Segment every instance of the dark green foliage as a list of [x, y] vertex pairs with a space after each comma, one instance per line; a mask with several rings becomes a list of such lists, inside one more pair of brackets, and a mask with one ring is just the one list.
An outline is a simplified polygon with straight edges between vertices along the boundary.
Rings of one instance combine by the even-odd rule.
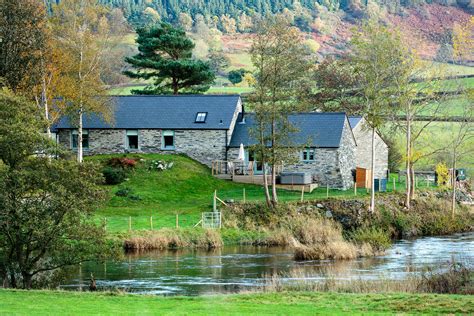
[[243, 81], [243, 77], [247, 71], [245, 69], [241, 68], [242, 69], [234, 70], [230, 71], [228, 74], [228, 80], [233, 84], [237, 84]]
[[105, 240], [104, 231], [93, 223], [93, 213], [100, 203], [105, 200], [106, 194], [101, 188], [102, 176], [97, 163], [86, 163], [80, 164], [74, 161], [51, 159], [48, 154], [49, 144], [41, 129], [44, 124], [38, 117], [36, 106], [5, 91], [1, 91], [0, 96], [0, 276], [6, 287], [17, 287], [30, 288], [49, 271], [88, 260], [97, 260], [108, 254], [109, 248]]
[[206, 91], [214, 81], [215, 75], [208, 63], [198, 60], [192, 58], [192, 52], [195, 46], [182, 29], [174, 27], [167, 23], [161, 23], [157, 25], [149, 28], [140, 28], [137, 30], [138, 36], [137, 41], [139, 54], [125, 59], [137, 71], [126, 71], [124, 72], [128, 77], [148, 80], [152, 80], [153, 84], [148, 86], [143, 90], [133, 90], [132, 92], [136, 94], [159, 94], [198, 93]]
[[116, 196], [124, 197], [128, 197], [133, 191], [133, 189], [129, 187], [120, 187], [115, 193]]
[[375, 251], [383, 251], [387, 249], [391, 246], [391, 239], [389, 234], [385, 231], [379, 228], [373, 227], [368, 228], [359, 228], [349, 234], [349, 238], [358, 244], [362, 244], [366, 243], [370, 245]]
[[109, 185], [114, 185], [122, 183], [125, 179], [126, 178], [126, 174], [124, 170], [120, 168], [108, 167], [104, 168], [102, 172], [105, 179], [105, 183]]

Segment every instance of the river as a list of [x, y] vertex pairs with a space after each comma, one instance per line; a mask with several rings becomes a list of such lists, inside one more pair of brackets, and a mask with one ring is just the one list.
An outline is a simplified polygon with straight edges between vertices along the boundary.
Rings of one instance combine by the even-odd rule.
[[336, 279], [403, 279], [415, 271], [427, 266], [437, 266], [454, 258], [460, 262], [474, 263], [474, 233], [438, 237], [427, 237], [410, 240], [399, 240], [382, 256], [345, 261], [324, 260], [300, 262], [293, 261], [292, 249], [243, 246], [227, 246], [221, 249], [210, 251], [194, 250], [154, 251], [137, 254], [126, 254], [124, 261], [99, 264], [89, 263], [69, 269], [66, 281], [60, 288], [75, 290], [80, 288], [87, 289], [92, 272], [100, 289], [119, 289], [138, 294], [183, 295], [196, 295], [222, 293], [233, 293], [254, 288], [263, 284], [264, 280], [274, 274], [285, 275], [298, 274], [316, 282], [329, 277]]

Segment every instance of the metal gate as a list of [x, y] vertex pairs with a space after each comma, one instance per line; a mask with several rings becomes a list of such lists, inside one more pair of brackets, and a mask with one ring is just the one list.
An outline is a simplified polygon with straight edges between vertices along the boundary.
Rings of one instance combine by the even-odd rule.
[[202, 227], [205, 228], [213, 228], [213, 229], [217, 228], [221, 228], [221, 212], [205, 212], [203, 213], [202, 214]]

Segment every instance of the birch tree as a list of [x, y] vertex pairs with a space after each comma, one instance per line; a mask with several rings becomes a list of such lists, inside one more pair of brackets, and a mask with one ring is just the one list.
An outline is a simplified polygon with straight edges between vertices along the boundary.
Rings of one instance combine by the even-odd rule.
[[400, 39], [398, 33], [392, 32], [387, 28], [374, 21], [370, 21], [364, 23], [360, 29], [355, 31], [351, 43], [352, 52], [349, 57], [349, 61], [358, 80], [357, 88], [354, 92], [361, 103], [359, 106], [361, 107], [360, 114], [364, 115], [371, 131], [371, 197], [369, 211], [375, 212], [375, 187], [374, 183], [375, 163], [376, 152], [375, 151], [375, 136], [377, 132], [386, 122], [386, 117], [389, 112], [390, 100], [390, 95], [389, 88], [393, 83], [393, 77], [402, 60], [399, 45]]
[[52, 8], [54, 31], [58, 46], [68, 58], [64, 63], [64, 75], [61, 80], [68, 80], [72, 88], [60, 96], [67, 105], [67, 113], [75, 122], [78, 130], [77, 151], [77, 158], [78, 162], [83, 162], [83, 117], [89, 113], [96, 113], [101, 115], [104, 120], [112, 121], [112, 102], [107, 96], [106, 86], [102, 80], [101, 75], [106, 68], [105, 63], [115, 62], [108, 59], [111, 50], [117, 43], [120, 38], [113, 35], [109, 26], [108, 15], [108, 9], [96, 0], [64, 0]]
[[[249, 98], [250, 105], [255, 111], [256, 126], [251, 132], [257, 143], [253, 148], [257, 157], [263, 165], [263, 173], [266, 201], [269, 206], [276, 206], [278, 202], [276, 186], [277, 169], [283, 162], [291, 164], [300, 148], [291, 143], [291, 134], [298, 130], [288, 120], [288, 115], [293, 112], [299, 111], [302, 104], [299, 99], [300, 92], [304, 85], [304, 77], [309, 74], [312, 64], [306, 48], [303, 43], [303, 38], [297, 29], [290, 26], [285, 18], [277, 17], [262, 22], [259, 26], [251, 48], [251, 56], [255, 69], [255, 91]], [[270, 194], [266, 165], [270, 167], [270, 176], [272, 189]]]

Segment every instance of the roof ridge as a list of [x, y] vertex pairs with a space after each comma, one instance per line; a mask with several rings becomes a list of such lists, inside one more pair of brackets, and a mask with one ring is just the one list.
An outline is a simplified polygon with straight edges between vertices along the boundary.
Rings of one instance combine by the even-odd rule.
[[[301, 114], [310, 115], [347, 115], [346, 112], [290, 112], [289, 115], [303, 115]], [[254, 112], [245, 112], [245, 115], [254, 114], [256, 113]]]

